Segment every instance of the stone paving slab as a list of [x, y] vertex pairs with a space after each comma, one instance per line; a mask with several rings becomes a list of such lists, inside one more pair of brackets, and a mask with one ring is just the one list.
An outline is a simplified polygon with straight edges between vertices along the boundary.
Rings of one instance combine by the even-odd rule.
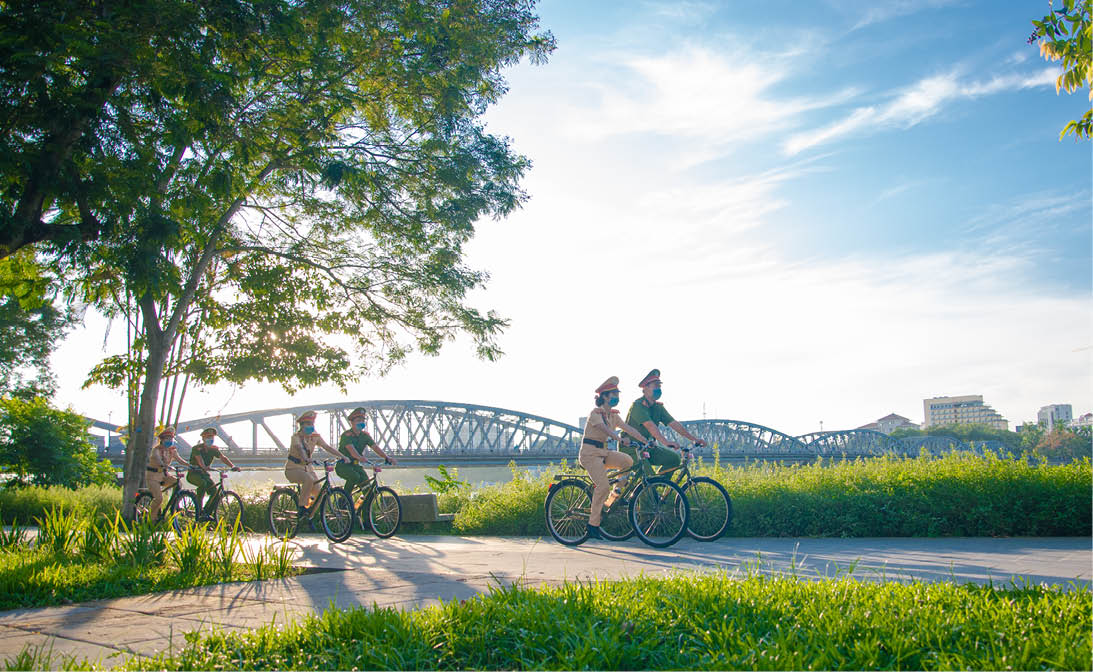
[[[988, 582], [1004, 586], [1015, 574], [1032, 582], [1088, 588], [1093, 570], [1093, 545], [1089, 538], [1031, 539], [724, 539], [705, 544], [686, 539], [669, 549], [652, 549], [635, 540], [621, 543], [593, 542], [572, 549], [546, 540], [526, 538], [466, 538], [417, 535], [383, 540], [360, 536], [337, 546], [320, 537], [305, 537], [292, 541], [296, 565], [339, 570], [268, 581], [225, 584], [68, 606], [0, 611], [0, 663], [29, 646], [52, 646], [55, 654], [122, 662], [116, 655], [149, 655], [185, 644], [185, 633], [217, 628], [242, 631], [274, 623], [283, 624], [333, 607], [372, 606], [411, 609], [472, 597], [515, 582], [531, 586], [577, 580], [593, 580], [696, 571], [792, 573], [810, 579], [840, 576], [853, 569], [853, 577], [869, 580]], [[246, 542], [253, 547], [277, 542], [255, 535]]]

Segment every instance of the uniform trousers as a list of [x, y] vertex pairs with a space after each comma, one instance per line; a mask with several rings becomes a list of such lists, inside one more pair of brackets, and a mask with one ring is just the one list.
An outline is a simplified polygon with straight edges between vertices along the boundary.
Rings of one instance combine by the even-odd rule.
[[594, 488], [589, 519], [589, 525], [599, 526], [602, 515], [602, 507], [610, 491], [610, 485], [607, 473], [607, 469], [626, 469], [633, 465], [633, 459], [627, 454], [593, 446], [586, 444], [582, 444], [579, 454], [579, 462], [587, 471], [594, 484]]

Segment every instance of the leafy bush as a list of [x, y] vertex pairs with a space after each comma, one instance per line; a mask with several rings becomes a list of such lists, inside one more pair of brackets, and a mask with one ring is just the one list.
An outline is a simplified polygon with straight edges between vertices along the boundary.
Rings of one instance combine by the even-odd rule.
[[87, 485], [113, 483], [116, 479], [114, 469], [107, 460], [99, 460], [95, 450], [88, 440], [88, 423], [78, 414], [53, 408], [44, 398], [23, 399], [5, 398], [0, 400], [0, 469], [16, 475], [7, 485], [60, 485], [71, 488]]

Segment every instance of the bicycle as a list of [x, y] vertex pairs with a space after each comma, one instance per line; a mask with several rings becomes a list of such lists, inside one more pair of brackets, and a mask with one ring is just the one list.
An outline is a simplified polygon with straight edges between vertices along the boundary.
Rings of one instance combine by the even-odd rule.
[[[690, 512], [690, 505], [681, 488], [670, 480], [649, 476], [650, 470], [646, 462], [648, 454], [642, 451], [634, 465], [615, 474], [611, 484], [616, 487], [622, 475], [631, 474], [612, 503], [604, 506], [600, 529], [603, 538], [615, 541], [624, 540], [635, 534], [645, 543], [651, 546], [661, 548], [674, 544], [686, 533]], [[547, 527], [553, 537], [564, 545], [577, 546], [588, 539], [588, 522], [594, 485], [586, 474], [561, 474], [555, 476], [546, 496], [545, 511]], [[624, 509], [627, 514], [624, 520], [621, 514]]]
[[712, 478], [692, 475], [688, 466], [692, 456], [691, 447], [682, 447], [683, 454], [680, 466], [664, 470], [657, 474], [657, 478], [666, 478], [679, 485], [686, 496], [691, 507], [687, 534], [698, 541], [711, 541], [717, 539], [728, 529], [733, 517], [733, 510], [730, 496], [722, 485]]
[[[365, 460], [365, 464], [372, 469], [372, 476], [349, 491], [350, 499], [355, 501], [354, 505], [361, 531], [369, 529], [380, 538], [389, 538], [396, 533], [400, 525], [402, 508], [400, 498], [392, 488], [379, 485], [378, 474], [383, 470], [379, 463]], [[359, 491], [361, 496], [359, 500], [354, 497]]]
[[[171, 490], [171, 496], [164, 501], [156, 522], [162, 521], [169, 511], [173, 513], [173, 524], [177, 531], [187, 524], [196, 522], [198, 515], [198, 505], [195, 493], [183, 487], [182, 467], [169, 466], [175, 473], [176, 482], [162, 490], [166, 495], [167, 488]], [[135, 520], [142, 522], [147, 519], [149, 515], [153, 498], [151, 491], [147, 488], [140, 488], [135, 496], [134, 509]]]
[[[206, 512], [211, 506], [214, 512], [210, 517], [213, 522], [226, 521], [229, 528], [233, 526], [242, 519], [243, 505], [241, 497], [233, 491], [225, 489], [225, 483], [229, 470], [221, 469], [210, 469], [210, 471], [217, 471], [220, 477], [214, 491], [209, 497], [203, 508]], [[235, 471], [240, 470], [236, 467]]]
[[[319, 492], [306, 511], [306, 518], [313, 523], [316, 513], [321, 513], [320, 521], [323, 531], [330, 540], [336, 543], [344, 542], [352, 534], [354, 513], [352, 499], [343, 487], [331, 486], [330, 479], [334, 469], [333, 465], [337, 460], [323, 460], [325, 475], [318, 481], [321, 485]], [[299, 489], [299, 484], [277, 484], [272, 492], [267, 511], [267, 518], [271, 533], [278, 538], [292, 538], [296, 536], [300, 523], [297, 506]]]

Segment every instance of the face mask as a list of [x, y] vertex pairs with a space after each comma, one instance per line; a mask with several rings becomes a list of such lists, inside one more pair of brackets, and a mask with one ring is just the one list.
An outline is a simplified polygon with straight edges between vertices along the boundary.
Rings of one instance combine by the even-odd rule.
[[655, 401], [656, 400], [660, 398], [662, 394], [662, 390], [659, 388], [654, 389], [652, 393], [652, 397]]
[[170, 447], [174, 445], [174, 440], [172, 439], [165, 439], [162, 444], [166, 447]]
[[619, 397], [612, 397], [608, 399], [608, 402], [609, 406], [614, 407], [618, 405], [619, 403]]
[[208, 437], [203, 440], [204, 444], [207, 446], [212, 446], [214, 442], [214, 438], [212, 437]]
[[364, 430], [367, 424], [363, 422], [359, 422], [355, 425], [358, 430]]
[[315, 429], [313, 425], [305, 425], [301, 428], [305, 434], [309, 434], [314, 433]]

